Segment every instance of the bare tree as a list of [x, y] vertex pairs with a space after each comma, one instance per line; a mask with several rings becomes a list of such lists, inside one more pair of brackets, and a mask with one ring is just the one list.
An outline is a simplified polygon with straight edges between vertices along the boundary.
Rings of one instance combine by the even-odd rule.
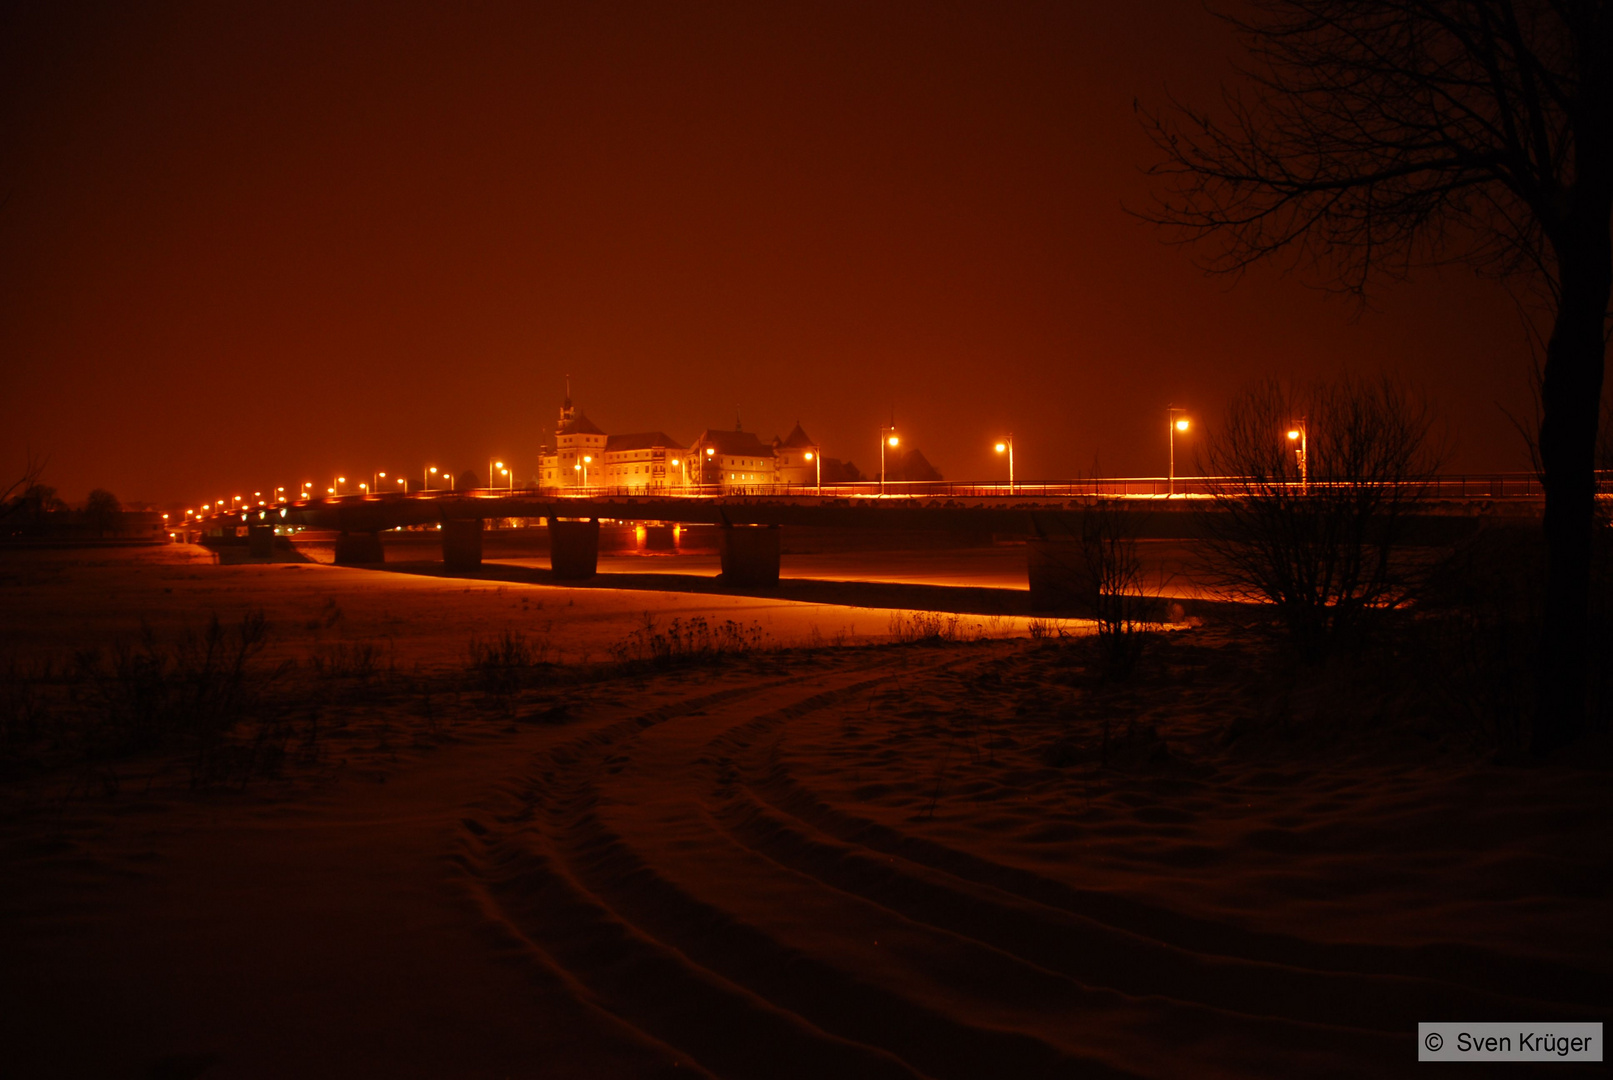
[[1106, 675], [1120, 679], [1129, 676], [1143, 653], [1147, 616], [1158, 619], [1159, 597], [1146, 594], [1136, 515], [1125, 510], [1117, 500], [1095, 497], [1082, 508], [1078, 546], [1085, 576], [1091, 588], [1092, 615], [1096, 622], [1100, 654]]
[[1416, 566], [1400, 548], [1409, 512], [1415, 508], [1437, 460], [1429, 445], [1430, 417], [1427, 407], [1389, 380], [1345, 379], [1298, 390], [1271, 379], [1254, 384], [1230, 404], [1223, 425], [1208, 439], [1206, 457], [1215, 504], [1201, 519], [1210, 565], [1232, 592], [1262, 597], [1276, 606], [1291, 636], [1304, 655], [1317, 658], [1357, 631], [1371, 612], [1397, 606], [1408, 598]]
[[0, 495], [0, 519], [24, 508], [28, 503], [28, 495], [40, 486], [39, 481], [44, 471], [46, 461], [30, 453], [19, 476], [9, 484]]
[[1613, 7], [1604, 0], [1256, 0], [1253, 16], [1231, 20], [1251, 51], [1250, 92], [1224, 94], [1222, 117], [1178, 105], [1146, 118], [1163, 158], [1151, 171], [1165, 182], [1153, 219], [1179, 230], [1178, 239], [1218, 241], [1208, 265], [1229, 272], [1281, 254], [1318, 272], [1321, 283], [1361, 294], [1375, 278], [1402, 276], [1416, 264], [1458, 259], [1521, 284], [1550, 310], [1552, 326], [1544, 363], [1539, 444], [1548, 495], [1544, 526], [1548, 556], [1536, 750], [1546, 750], [1575, 738], [1584, 724], [1595, 449], [1613, 257]]

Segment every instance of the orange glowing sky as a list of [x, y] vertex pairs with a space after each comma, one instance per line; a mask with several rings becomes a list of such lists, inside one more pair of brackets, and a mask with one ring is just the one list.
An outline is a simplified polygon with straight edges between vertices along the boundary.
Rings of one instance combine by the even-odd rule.
[[1012, 429], [1020, 479], [1163, 472], [1168, 403], [1211, 421], [1232, 388], [1253, 374], [1391, 370], [1425, 386], [1447, 421], [1452, 469], [1525, 469], [1528, 456], [1503, 408], [1531, 416], [1529, 347], [1508, 295], [1458, 266], [1382, 292], [1366, 315], [1269, 270], [1236, 282], [1208, 279], [1123, 207], [1146, 204], [1148, 148], [1132, 101], [1210, 97], [1226, 74], [1233, 43], [1196, 2], [1118, 4], [379, 4], [8, 6], [1, 17], [0, 344], [9, 409], [0, 448], [14, 473], [30, 448], [51, 457], [47, 479], [73, 500], [100, 484], [128, 500], [183, 501], [378, 469], [415, 474], [425, 462], [479, 470], [495, 455], [530, 473], [569, 371], [578, 403], [607, 431], [664, 430], [680, 439], [742, 419], [765, 438], [800, 420], [828, 453], [868, 468], [892, 407], [900, 430], [951, 479], [1001, 474], [991, 443]]

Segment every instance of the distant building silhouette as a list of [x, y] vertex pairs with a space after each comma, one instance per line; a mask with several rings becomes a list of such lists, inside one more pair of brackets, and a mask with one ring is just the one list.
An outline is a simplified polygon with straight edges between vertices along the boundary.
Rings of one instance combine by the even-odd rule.
[[[573, 404], [568, 379], [565, 398], [552, 437], [540, 447], [539, 484], [548, 488], [601, 487], [637, 492], [670, 489], [693, 485], [730, 491], [781, 484], [806, 487], [818, 483], [820, 468], [822, 483], [858, 482], [864, 478], [855, 465], [830, 458], [819, 460], [820, 449], [798, 421], [786, 437], [766, 442], [736, 424], [733, 430], [708, 429], [686, 447], [661, 431], [609, 435]], [[913, 472], [915, 478], [939, 478], [920, 453], [911, 452], [903, 458], [902, 473]]]
[[931, 465], [919, 449], [913, 448], [887, 459], [887, 480], [896, 481], [939, 481], [943, 479], [942, 474]]
[[553, 443], [540, 448], [540, 484], [547, 487], [581, 487], [585, 479], [590, 486], [603, 483], [604, 461], [607, 439], [606, 433], [586, 417], [581, 410], [574, 407], [570, 394], [568, 381], [567, 393], [560, 412]]
[[782, 440], [775, 438], [773, 444], [777, 482], [797, 485], [814, 484], [817, 480], [819, 463], [815, 459], [818, 449], [816, 445], [806, 433], [798, 421], [787, 437]]
[[725, 491], [777, 483], [776, 458], [773, 446], [762, 442], [754, 433], [737, 430], [722, 430], [708, 429], [699, 436], [689, 449], [691, 482], [707, 486], [719, 486]]
[[684, 447], [661, 431], [636, 434], [613, 435], [607, 436], [603, 457], [604, 468], [600, 477], [592, 482], [632, 491], [653, 490], [684, 484], [683, 462], [687, 455]]

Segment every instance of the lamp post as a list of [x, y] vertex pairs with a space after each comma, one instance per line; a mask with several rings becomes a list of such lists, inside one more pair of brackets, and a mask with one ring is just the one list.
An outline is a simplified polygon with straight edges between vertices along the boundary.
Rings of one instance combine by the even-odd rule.
[[1014, 469], [1013, 436], [1010, 432], [1004, 440], [996, 443], [994, 448], [997, 453], [1002, 453], [1006, 451], [1008, 463], [1009, 492], [1011, 496], [1014, 492]]
[[1299, 466], [1301, 482], [1301, 490], [1302, 496], [1308, 494], [1308, 440], [1307, 421], [1305, 417], [1301, 417], [1298, 423], [1286, 433], [1289, 440], [1296, 443], [1297, 462]]
[[811, 462], [815, 465], [816, 473], [816, 494], [821, 496], [821, 455], [820, 448], [814, 447], [813, 449], [806, 452], [805, 457], [807, 461]]
[[494, 477], [497, 471], [504, 468], [504, 463], [501, 461], [490, 461], [488, 472], [487, 488], [490, 490], [495, 487]]
[[438, 470], [436, 467], [428, 467], [423, 473], [423, 486], [422, 490], [430, 491], [429, 480], [431, 475], [437, 474]]
[[894, 424], [887, 427], [882, 426], [880, 430], [880, 495], [885, 494], [886, 456], [886, 447], [896, 448], [899, 444], [899, 438], [895, 432]]
[[1168, 406], [1169, 469], [1168, 476], [1168, 497], [1174, 495], [1174, 440], [1177, 432], [1188, 432], [1191, 423], [1185, 415], [1186, 410]]
[[399, 477], [401, 478], [397, 478], [397, 482], [403, 489], [403, 493], [406, 497], [407, 493], [408, 495], [407, 482], [405, 478]]
[[592, 461], [592, 456], [584, 454], [582, 458], [582, 473], [583, 487], [588, 488], [588, 471], [587, 467]]

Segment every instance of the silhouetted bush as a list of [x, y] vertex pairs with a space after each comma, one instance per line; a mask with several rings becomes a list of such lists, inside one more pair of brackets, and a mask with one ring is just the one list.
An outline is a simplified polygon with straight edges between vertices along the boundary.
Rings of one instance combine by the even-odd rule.
[[681, 662], [701, 661], [747, 653], [762, 646], [766, 636], [760, 624], [745, 625], [731, 619], [712, 625], [703, 615], [686, 619], [675, 618], [662, 627], [651, 614], [645, 613], [643, 625], [609, 648], [610, 655], [619, 663], [643, 663], [660, 666]]
[[1143, 618], [1147, 609], [1158, 607], [1157, 597], [1150, 598], [1144, 594], [1142, 564], [1137, 535], [1136, 515], [1128, 513], [1112, 500], [1094, 499], [1081, 513], [1080, 551], [1088, 580], [1093, 584], [1093, 616], [1097, 624], [1099, 654], [1106, 677], [1125, 678], [1131, 674], [1141, 656], [1146, 639]]
[[[1214, 506], [1200, 518], [1211, 570], [1232, 593], [1262, 598], [1274, 604], [1289, 635], [1304, 656], [1318, 659], [1341, 641], [1359, 634], [1373, 613], [1400, 606], [1410, 597], [1421, 567], [1399, 549], [1409, 515], [1418, 506], [1437, 460], [1430, 447], [1431, 416], [1426, 405], [1386, 378], [1375, 382], [1347, 378], [1297, 389], [1272, 379], [1256, 383], [1231, 403], [1222, 426], [1209, 438], [1206, 455]], [[1296, 442], [1285, 435], [1302, 423], [1307, 433], [1308, 475], [1301, 474]]]
[[118, 516], [122, 510], [121, 504], [117, 497], [107, 490], [98, 488], [91, 491], [87, 497], [84, 511], [86, 520], [99, 536], [103, 536], [115, 526]]
[[467, 668], [477, 679], [484, 690], [497, 694], [509, 693], [530, 684], [533, 671], [548, 665], [551, 648], [547, 639], [530, 639], [523, 633], [507, 629], [491, 640], [472, 638], [469, 647]]

